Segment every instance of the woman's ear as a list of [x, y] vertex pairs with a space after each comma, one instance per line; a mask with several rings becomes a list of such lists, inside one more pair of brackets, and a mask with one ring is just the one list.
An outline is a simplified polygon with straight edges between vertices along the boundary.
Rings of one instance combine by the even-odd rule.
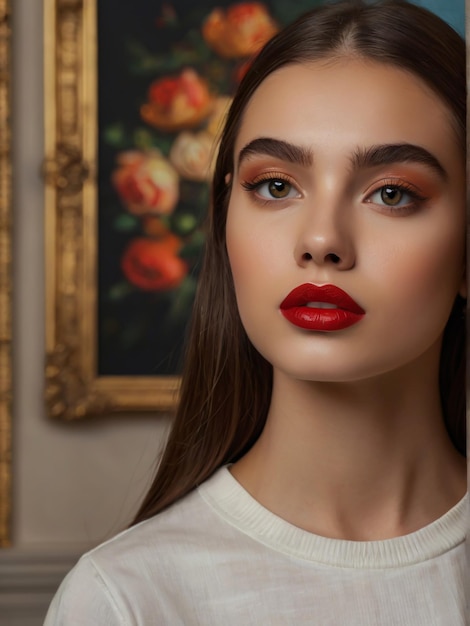
[[232, 178], [232, 174], [231, 173], [227, 173], [225, 176], [224, 180], [226, 185], [228, 186], [231, 182]]

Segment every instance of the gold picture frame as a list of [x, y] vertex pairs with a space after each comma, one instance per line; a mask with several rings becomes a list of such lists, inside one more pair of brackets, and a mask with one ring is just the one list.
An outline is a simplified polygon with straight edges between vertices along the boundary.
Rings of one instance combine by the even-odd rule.
[[12, 327], [11, 309], [12, 305], [11, 248], [11, 223], [12, 219], [11, 202], [11, 161], [10, 138], [10, 45], [11, 37], [10, 14], [10, 0], [0, 0], [0, 547], [10, 546], [11, 492], [11, 411], [12, 389], [11, 359]]
[[50, 417], [72, 420], [88, 415], [107, 414], [122, 411], [167, 411], [175, 408], [179, 379], [175, 376], [97, 376], [97, 164], [97, 18], [97, 0], [44, 0], [45, 51], [45, 159], [44, 163], [46, 230], [46, 402]]

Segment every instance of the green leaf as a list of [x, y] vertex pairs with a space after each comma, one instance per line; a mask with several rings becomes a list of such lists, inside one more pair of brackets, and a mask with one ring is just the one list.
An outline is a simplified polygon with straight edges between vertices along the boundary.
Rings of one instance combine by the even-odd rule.
[[143, 150], [147, 150], [155, 147], [155, 140], [153, 135], [148, 129], [140, 127], [135, 130], [133, 134], [133, 141], [136, 148]]
[[173, 143], [174, 139], [168, 135], [164, 136], [160, 134], [155, 140], [154, 144], [160, 151], [164, 156], [168, 156], [171, 150]]
[[189, 213], [182, 213], [174, 216], [172, 222], [172, 230], [180, 236], [186, 236], [190, 234], [197, 226], [198, 222], [195, 216]]
[[184, 259], [192, 259], [200, 257], [202, 253], [204, 246], [205, 242], [205, 238], [204, 234], [200, 231], [196, 231], [191, 238], [182, 248], [179, 252], [179, 256]]
[[166, 319], [175, 324], [180, 323], [183, 318], [187, 316], [192, 306], [197, 286], [197, 281], [189, 274], [182, 282], [178, 288], [174, 293], [174, 297]]
[[163, 58], [159, 59], [158, 56], [153, 55], [139, 42], [135, 40], [131, 40], [126, 43], [127, 53], [130, 59], [130, 69], [137, 74], [148, 74], [158, 72], [163, 70]]
[[111, 287], [108, 292], [108, 298], [113, 301], [117, 301], [124, 298], [134, 291], [134, 288], [127, 282], [120, 282]]
[[173, 49], [166, 54], [158, 55], [151, 54], [140, 42], [132, 40], [127, 43], [127, 52], [130, 60], [129, 65], [131, 72], [138, 75], [149, 75], [175, 73], [179, 71], [183, 65], [191, 64], [200, 60], [198, 56], [191, 50], [181, 50]]
[[114, 221], [113, 225], [115, 230], [122, 232], [130, 232], [138, 229], [140, 224], [139, 220], [135, 217], [131, 215], [127, 214], [120, 214]]
[[102, 132], [104, 142], [111, 146], [117, 148], [121, 148], [125, 147], [127, 143], [127, 139], [125, 130], [123, 125], [121, 122], [112, 125], [108, 125]]

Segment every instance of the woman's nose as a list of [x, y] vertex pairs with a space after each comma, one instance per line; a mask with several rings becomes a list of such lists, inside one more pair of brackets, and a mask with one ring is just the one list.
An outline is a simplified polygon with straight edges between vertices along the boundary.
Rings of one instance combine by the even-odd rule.
[[294, 253], [297, 263], [301, 266], [308, 266], [314, 264], [320, 266], [330, 265], [339, 270], [348, 270], [355, 266], [356, 256], [351, 219], [346, 216], [344, 211], [331, 208], [309, 210], [299, 225], [299, 231]]

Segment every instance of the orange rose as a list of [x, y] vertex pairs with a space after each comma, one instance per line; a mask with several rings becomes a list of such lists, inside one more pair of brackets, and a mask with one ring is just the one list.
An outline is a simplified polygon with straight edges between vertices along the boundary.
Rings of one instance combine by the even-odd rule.
[[149, 88], [148, 97], [148, 102], [142, 106], [140, 111], [142, 119], [149, 124], [161, 130], [172, 132], [196, 126], [209, 116], [213, 108], [214, 102], [214, 97], [210, 92], [206, 81], [201, 78], [193, 69], [186, 69], [177, 77], [166, 77], [153, 82]]
[[147, 152], [133, 151], [121, 152], [118, 157], [118, 167], [112, 175], [112, 182], [130, 212], [136, 215], [155, 214], [169, 214], [174, 210], [179, 198], [179, 176], [168, 160], [164, 158], [158, 150], [152, 150]]
[[154, 240], [150, 238], [141, 237], [132, 240], [125, 251], [121, 261], [121, 268], [127, 280], [138, 288], [147, 291], [158, 291], [176, 288], [187, 274], [188, 269], [186, 263], [176, 255], [172, 239], [169, 245], [166, 245], [165, 240]]
[[212, 174], [212, 159], [214, 152], [214, 139], [212, 135], [206, 131], [195, 133], [185, 131], [179, 134], [172, 147], [169, 158], [181, 177], [191, 180], [198, 181], [206, 181], [210, 179]]
[[203, 36], [207, 44], [221, 56], [227, 58], [237, 58], [253, 55], [278, 31], [278, 27], [270, 16], [263, 4], [255, 2], [244, 2], [229, 7], [225, 12], [221, 9], [214, 9], [204, 21], [202, 29]]

